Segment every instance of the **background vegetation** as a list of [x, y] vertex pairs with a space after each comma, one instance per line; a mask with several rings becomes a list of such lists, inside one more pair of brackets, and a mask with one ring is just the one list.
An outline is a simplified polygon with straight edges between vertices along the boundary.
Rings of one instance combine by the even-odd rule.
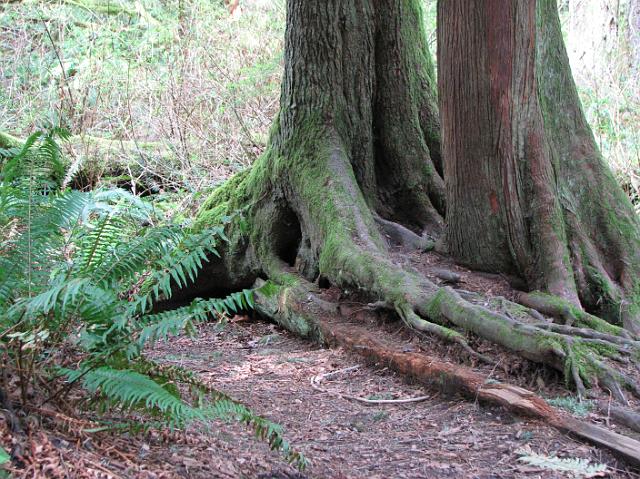
[[[24, 0], [0, 5], [0, 130], [25, 137], [44, 122], [69, 129], [74, 137], [68, 151], [80, 173], [75, 181], [83, 186], [109, 183], [127, 187], [137, 193], [159, 193], [169, 207], [180, 206], [173, 211], [194, 208], [202, 191], [218, 184], [234, 172], [247, 167], [264, 149], [272, 117], [277, 112], [283, 48], [285, 0], [241, 0], [241, 8], [231, 16], [221, 0], [68, 0], [46, 1]], [[558, 2], [585, 111], [604, 155], [627, 192], [637, 202], [640, 195], [640, 70], [634, 63], [633, 46], [629, 41], [628, 0], [617, 1], [615, 11], [596, 11], [588, 21], [593, 43], [605, 37], [603, 48], [595, 48], [601, 68], [593, 68], [579, 52], [572, 51], [572, 44], [585, 43], [584, 32], [571, 27], [574, 23], [584, 25], [587, 5], [598, 3], [604, 10], [609, 2]], [[435, 51], [435, 0], [425, 0], [425, 17], [430, 46]], [[593, 27], [593, 19], [602, 17], [603, 24], [616, 26], [609, 32]]]

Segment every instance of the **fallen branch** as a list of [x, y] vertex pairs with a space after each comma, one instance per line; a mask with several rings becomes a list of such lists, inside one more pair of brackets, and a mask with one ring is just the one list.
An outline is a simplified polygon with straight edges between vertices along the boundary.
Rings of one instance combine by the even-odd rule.
[[446, 283], [455, 284], [460, 283], [463, 277], [459, 274], [449, 270], [440, 268], [436, 268], [431, 271], [436, 277]]
[[17, 147], [21, 145], [25, 141], [8, 133], [0, 131], [0, 147], [5, 149]]
[[[164, 155], [169, 154], [170, 151], [163, 142], [141, 141], [137, 141], [114, 138], [106, 138], [84, 134], [70, 136], [67, 143], [73, 147], [85, 146], [94, 146], [106, 152], [133, 152], [154, 153]], [[6, 132], [0, 131], [0, 148], [7, 148], [20, 146], [27, 140]]]
[[640, 414], [630, 410], [614, 405], [607, 401], [598, 401], [598, 407], [602, 413], [614, 419], [617, 423], [635, 431], [640, 433]]

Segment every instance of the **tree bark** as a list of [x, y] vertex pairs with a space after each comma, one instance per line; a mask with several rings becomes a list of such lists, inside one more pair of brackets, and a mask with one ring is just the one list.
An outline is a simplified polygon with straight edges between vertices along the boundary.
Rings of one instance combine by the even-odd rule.
[[[389, 310], [410, 327], [459, 346], [463, 352], [482, 359], [467, 343], [466, 334], [475, 334], [530, 359], [563, 371], [583, 395], [586, 386], [607, 383], [617, 390], [626, 387], [636, 391], [634, 382], [608, 364], [610, 359], [640, 354], [640, 342], [623, 330], [562, 302], [547, 310], [570, 319], [571, 325], [535, 324], [522, 319], [523, 315], [538, 322], [540, 314], [504, 300], [506, 312], [488, 310], [484, 301], [469, 301], [449, 287], [440, 287], [392, 258], [387, 234], [406, 248], [427, 248], [442, 230], [446, 195], [441, 173], [444, 156], [441, 152], [433, 67], [426, 45], [420, 0], [288, 1], [284, 72], [279, 113], [271, 132], [269, 147], [250, 170], [240, 173], [212, 193], [199, 212], [195, 227], [225, 222], [229, 241], [186, 294], [192, 296], [221, 293], [252, 286], [266, 280], [257, 293], [260, 310], [287, 328], [305, 337], [319, 337], [316, 319], [299, 316], [303, 301], [318, 303], [313, 288], [330, 284]], [[497, 219], [484, 218], [483, 204], [478, 201], [476, 214], [467, 212], [467, 220], [485, 221], [486, 231], [479, 231], [479, 237], [499, 238], [492, 229], [500, 227]], [[463, 87], [471, 74], [461, 62], [451, 57], [443, 69], [455, 71], [451, 87]], [[445, 130], [445, 134], [462, 137], [469, 133], [459, 118], [455, 133]], [[459, 22], [466, 22], [470, 14], [464, 2], [450, 2], [461, 8]], [[481, 189], [484, 180], [477, 170], [472, 172]], [[464, 97], [469, 109], [477, 109], [479, 105]], [[533, 295], [527, 298], [537, 305], [543, 298]], [[514, 262], [494, 248], [509, 266]], [[325, 311], [338, 306], [322, 303]], [[452, 220], [450, 204], [445, 215]], [[172, 300], [181, 300], [179, 291]]]
[[[385, 252], [386, 244], [376, 225], [375, 217], [399, 223], [419, 234], [426, 230], [435, 235], [442, 230], [445, 195], [440, 152], [435, 73], [426, 45], [420, 4], [417, 0], [369, 0], [317, 2], [294, 0], [288, 3], [285, 43], [285, 64], [279, 114], [272, 130], [268, 151], [245, 176], [214, 193], [204, 206], [200, 222], [212, 221], [224, 211], [250, 203], [251, 232], [244, 244], [250, 246], [247, 266], [254, 275], [270, 275], [273, 265], [296, 264], [307, 278], [314, 279], [320, 274], [329, 277], [348, 269], [335, 258], [344, 243], [352, 249], [355, 244], [370, 251]], [[229, 268], [239, 258], [232, 254]]]
[[639, 223], [630, 202], [603, 161], [581, 108], [563, 42], [555, 0], [538, 0], [529, 2], [448, 0], [440, 3], [438, 13], [440, 69], [439, 85], [448, 205], [447, 239], [451, 254], [460, 262], [473, 268], [518, 275], [526, 280], [530, 289], [544, 291], [603, 316], [637, 333], [640, 329], [638, 304], [640, 263]]

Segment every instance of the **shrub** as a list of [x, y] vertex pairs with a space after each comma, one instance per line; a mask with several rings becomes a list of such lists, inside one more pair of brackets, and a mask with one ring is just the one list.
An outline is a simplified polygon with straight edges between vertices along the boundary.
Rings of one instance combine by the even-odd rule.
[[[31, 135], [22, 147], [0, 150], [3, 165], [0, 172], [0, 346], [3, 351], [3, 367], [12, 378], [0, 381], [0, 390], [9, 402], [15, 401], [23, 408], [30, 408], [38, 398], [43, 403], [62, 399], [74, 385], [82, 386], [92, 397], [94, 406], [148, 415], [157, 420], [150, 423], [180, 428], [192, 421], [232, 416], [248, 424], [274, 448], [282, 449], [289, 460], [303, 467], [305, 460], [284, 441], [279, 427], [258, 416], [223, 393], [210, 387], [186, 370], [157, 363], [145, 357], [144, 348], [150, 343], [186, 331], [194, 331], [196, 325], [220, 314], [237, 312], [252, 307], [252, 291], [237, 292], [223, 299], [196, 299], [188, 305], [169, 311], [153, 312], [153, 304], [159, 300], [171, 298], [173, 289], [183, 287], [195, 279], [204, 264], [225, 238], [221, 227], [194, 232], [189, 227], [160, 220], [151, 204], [123, 190], [113, 189], [82, 192], [62, 188], [63, 169], [57, 139], [67, 138], [67, 132], [56, 129]], [[55, 384], [58, 389], [42, 390], [45, 384]]]

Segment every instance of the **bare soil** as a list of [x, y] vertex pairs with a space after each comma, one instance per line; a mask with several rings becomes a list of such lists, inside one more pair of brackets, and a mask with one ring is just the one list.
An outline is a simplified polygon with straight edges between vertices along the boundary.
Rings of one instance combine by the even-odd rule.
[[[156, 346], [151, 355], [165, 362], [189, 368], [263, 415], [285, 427], [287, 437], [312, 463], [302, 474], [284, 463], [279, 454], [253, 438], [243, 426], [220, 421], [179, 434], [159, 433], [143, 437], [114, 436], [105, 434], [78, 435], [49, 424], [32, 435], [32, 451], [25, 451], [25, 457], [31, 457], [32, 466], [15, 473], [15, 477], [254, 478], [452, 478], [568, 477], [559, 473], [530, 466], [518, 461], [519, 451], [528, 450], [541, 454], [583, 458], [610, 465], [610, 477], [637, 477], [605, 452], [576, 441], [538, 422], [525, 420], [466, 401], [451, 399], [407, 382], [385, 368], [359, 364], [356, 358], [340, 350], [320, 349], [268, 323], [240, 318], [224, 327], [215, 324], [203, 326], [196, 338], [182, 337]], [[340, 395], [374, 399], [402, 399], [426, 395], [423, 402], [370, 406]], [[409, 348], [420, 348], [423, 339], [409, 341], [406, 332], [398, 330], [395, 338]], [[353, 367], [360, 367], [328, 376], [321, 383], [323, 393], [311, 386], [312, 377]], [[4, 423], [2, 441], [6, 446], [12, 441]]]
[[[309, 468], [300, 473], [285, 463], [280, 454], [252, 437], [251, 432], [238, 423], [219, 421], [194, 426], [187, 433], [157, 432], [142, 436], [76, 432], [87, 424], [58, 412], [44, 416], [42, 425], [33, 420], [28, 441], [20, 443], [21, 468], [14, 469], [12, 477], [129, 478], [449, 478], [539, 478], [571, 477], [524, 463], [518, 459], [525, 453], [584, 459], [609, 466], [607, 477], [622, 478], [640, 477], [603, 450], [579, 442], [540, 422], [513, 416], [500, 409], [490, 408], [411, 383], [381, 364], [364, 364], [362, 358], [338, 349], [322, 349], [258, 318], [238, 316], [226, 325], [204, 324], [194, 337], [183, 336], [156, 345], [148, 354], [162, 362], [188, 368], [205, 380], [285, 428], [287, 439], [312, 462]], [[479, 363], [456, 345], [447, 345], [426, 335], [418, 335], [385, 314], [373, 315], [367, 305], [332, 288], [324, 292], [324, 299], [342, 302], [341, 314], [356, 333], [363, 330], [404, 352], [425, 352], [439, 359], [468, 366], [492, 380], [509, 381], [549, 398], [568, 395], [561, 375], [480, 340], [470, 340], [473, 348], [491, 358], [493, 364]], [[398, 257], [436, 281], [435, 269], [445, 268], [462, 275], [455, 287], [486, 294], [493, 302], [498, 297], [513, 298], [514, 291], [505, 278], [475, 273], [453, 265], [446, 258], [433, 254]], [[8, 450], [18, 447], [6, 423], [0, 419], [0, 444]], [[399, 400], [426, 396], [420, 403], [366, 404], [352, 398]], [[609, 423], [608, 418], [593, 410], [584, 419], [602, 424]]]

